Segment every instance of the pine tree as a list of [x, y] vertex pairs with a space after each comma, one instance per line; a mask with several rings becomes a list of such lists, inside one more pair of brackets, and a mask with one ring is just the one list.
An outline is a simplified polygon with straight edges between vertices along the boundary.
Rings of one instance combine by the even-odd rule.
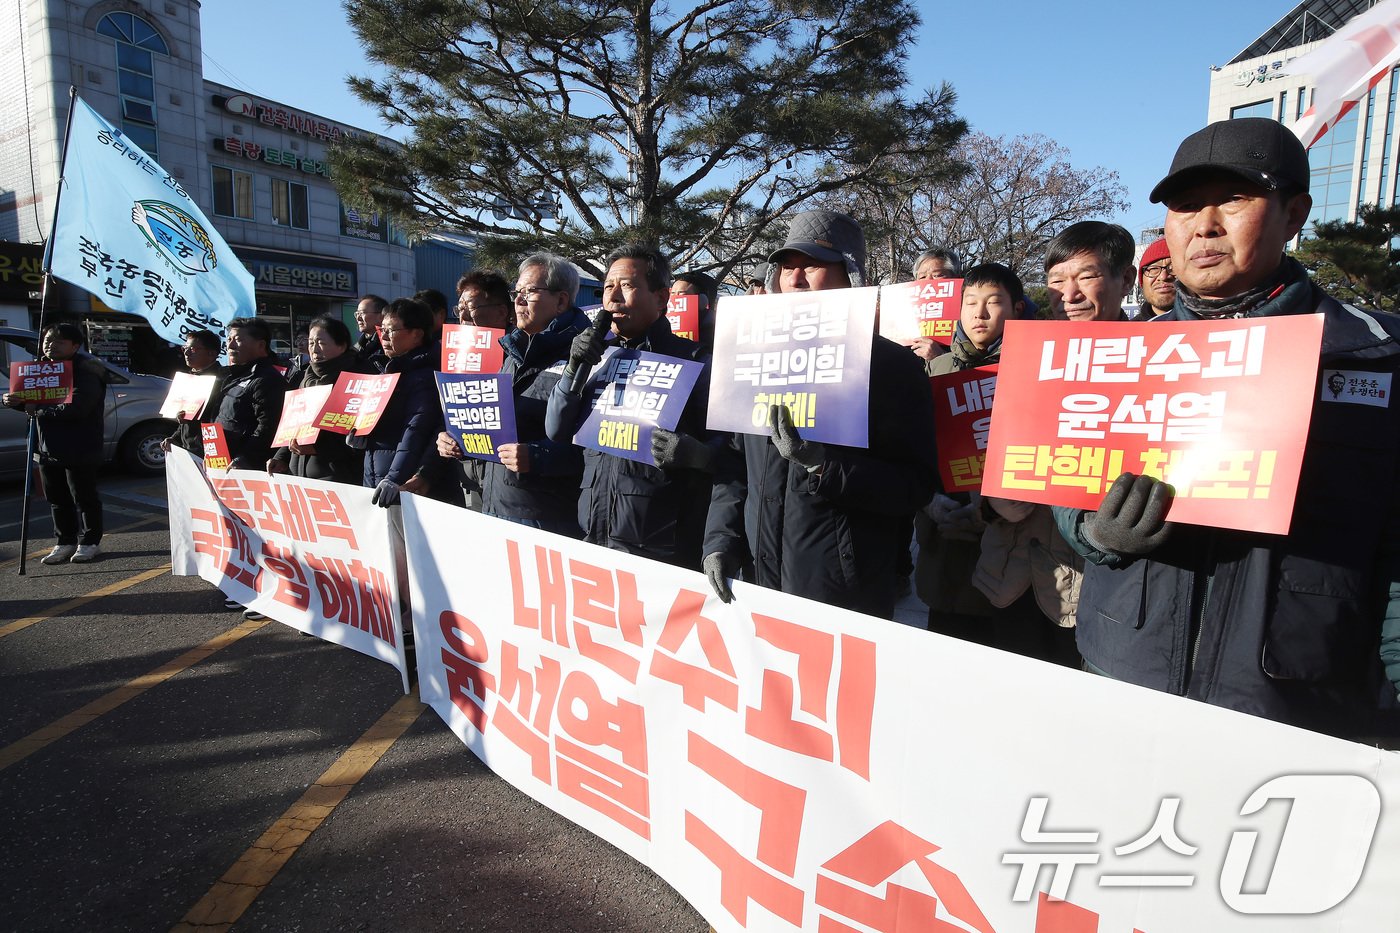
[[[346, 9], [370, 60], [385, 67], [385, 78], [352, 77], [350, 88], [407, 137], [402, 146], [352, 139], [332, 154], [333, 176], [348, 202], [385, 211], [410, 230], [448, 228], [481, 235], [485, 261], [540, 247], [555, 249], [594, 271], [610, 247], [633, 238], [657, 243], [673, 255], [675, 267], [705, 268], [726, 275], [735, 264], [762, 255], [766, 231], [818, 195], [860, 182], [891, 190], [936, 182], [939, 171], [957, 172], [946, 156], [967, 128], [954, 114], [955, 95], [948, 85], [906, 98], [904, 67], [919, 19], [914, 6], [901, 0], [703, 0], [680, 12], [648, 0], [612, 3], [587, 0], [346, 0]], [[918, 179], [898, 171], [900, 163], [922, 166]]]
[[1400, 254], [1395, 247], [1400, 234], [1400, 208], [1383, 208], [1376, 205], [1363, 205], [1355, 222], [1332, 221], [1315, 224], [1312, 238], [1304, 240], [1295, 255], [1313, 275], [1315, 281], [1334, 296], [1364, 307], [1394, 312], [1400, 311]]

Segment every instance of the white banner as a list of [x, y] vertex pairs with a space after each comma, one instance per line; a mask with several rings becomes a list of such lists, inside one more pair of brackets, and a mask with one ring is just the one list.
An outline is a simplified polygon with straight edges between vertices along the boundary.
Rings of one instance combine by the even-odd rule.
[[[1400, 902], [1400, 756], [741, 584], [732, 605], [719, 604], [700, 575], [407, 495], [404, 515], [421, 695], [481, 759], [512, 784], [652, 867], [721, 931], [962, 931], [1036, 933], [1394, 930]], [[471, 540], [471, 559], [460, 559], [462, 540]]]
[[177, 447], [170, 450], [166, 463], [173, 575], [197, 575], [219, 587], [230, 598], [296, 629], [389, 663], [400, 671], [408, 692], [408, 668], [401, 631], [395, 549], [391, 543], [388, 511], [371, 503], [372, 490], [322, 481], [240, 470], [207, 476], [196, 459]]

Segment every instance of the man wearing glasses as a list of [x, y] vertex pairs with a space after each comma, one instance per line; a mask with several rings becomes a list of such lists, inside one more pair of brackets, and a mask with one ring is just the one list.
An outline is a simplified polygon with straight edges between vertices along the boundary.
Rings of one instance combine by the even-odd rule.
[[[499, 341], [505, 353], [501, 372], [511, 373], [518, 442], [498, 446], [499, 463], [486, 460], [482, 486], [482, 513], [576, 538], [582, 537], [576, 516], [583, 466], [581, 452], [571, 444], [550, 441], [545, 434], [545, 411], [550, 393], [563, 372], [574, 337], [590, 325], [590, 318], [574, 306], [579, 284], [578, 270], [560, 256], [540, 251], [522, 261], [514, 289], [508, 293], [514, 308], [516, 327]], [[440, 455], [461, 460], [465, 456], [450, 435], [444, 432], [437, 437]], [[467, 466], [463, 485], [470, 489], [471, 471]]]
[[1151, 244], [1145, 249], [1140, 261], [1139, 284], [1143, 298], [1142, 306], [1137, 316], [1137, 320], [1148, 320], [1171, 311], [1176, 295], [1176, 280], [1166, 240], [1164, 236]]
[[490, 327], [510, 331], [512, 327], [512, 302], [510, 298], [510, 286], [501, 274], [489, 270], [474, 270], [461, 277], [457, 284], [458, 299], [457, 308], [460, 323], [483, 327]]

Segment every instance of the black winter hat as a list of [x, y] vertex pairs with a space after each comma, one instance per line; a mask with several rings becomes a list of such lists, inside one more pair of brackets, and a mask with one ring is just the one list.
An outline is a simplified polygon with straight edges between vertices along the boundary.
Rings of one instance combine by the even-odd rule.
[[1189, 136], [1180, 144], [1167, 175], [1150, 193], [1150, 202], [1160, 203], [1185, 184], [1208, 172], [1221, 171], [1234, 174], [1272, 191], [1306, 192], [1309, 188], [1310, 170], [1307, 150], [1293, 133], [1282, 124], [1271, 119], [1254, 117], [1216, 122]]

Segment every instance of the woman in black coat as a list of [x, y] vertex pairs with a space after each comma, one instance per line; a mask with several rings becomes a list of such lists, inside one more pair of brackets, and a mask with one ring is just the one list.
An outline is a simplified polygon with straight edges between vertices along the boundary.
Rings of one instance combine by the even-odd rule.
[[[312, 444], [303, 445], [294, 440], [287, 446], [276, 449], [266, 465], [269, 473], [288, 473], [300, 477], [357, 485], [362, 481], [364, 452], [347, 445], [345, 436], [323, 429]], [[323, 316], [311, 321], [308, 338], [309, 363], [303, 372], [297, 389], [334, 384], [342, 372], [359, 373], [373, 373], [373, 367], [361, 360], [353, 350], [348, 327], [341, 321], [329, 316]]]

